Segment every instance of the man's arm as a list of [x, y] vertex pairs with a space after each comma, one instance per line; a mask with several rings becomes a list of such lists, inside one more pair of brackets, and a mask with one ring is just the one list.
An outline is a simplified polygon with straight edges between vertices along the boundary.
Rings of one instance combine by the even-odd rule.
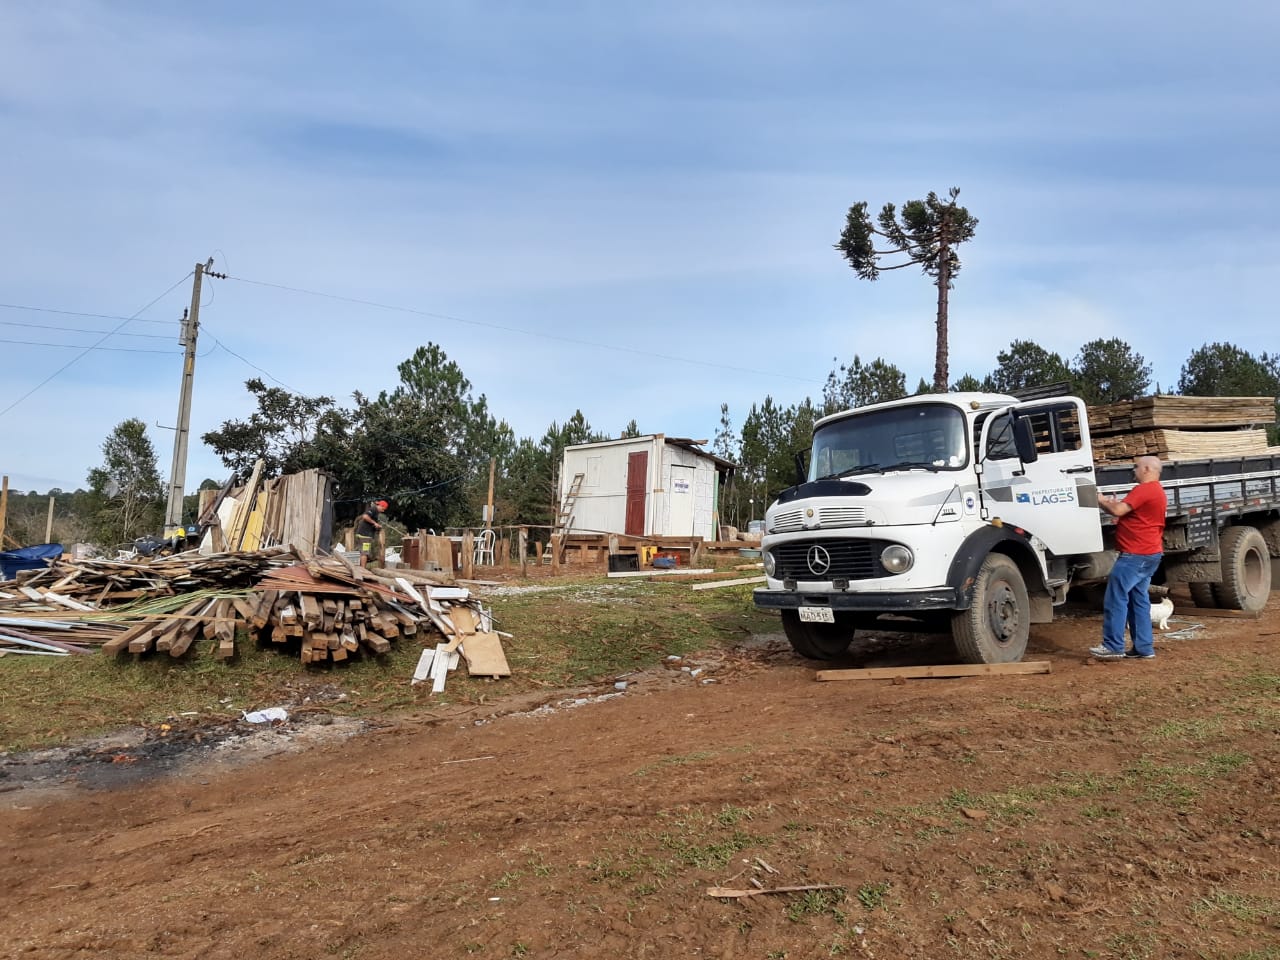
[[1111, 497], [1099, 496], [1098, 501], [1099, 507], [1106, 512], [1116, 517], [1122, 517], [1133, 511], [1133, 507], [1130, 504], [1116, 497]]

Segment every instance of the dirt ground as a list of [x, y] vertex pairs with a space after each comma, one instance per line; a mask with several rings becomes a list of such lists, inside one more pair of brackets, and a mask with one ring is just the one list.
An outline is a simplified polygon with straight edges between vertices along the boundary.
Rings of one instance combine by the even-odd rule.
[[[334, 721], [319, 707], [276, 729], [170, 729], [162, 749], [146, 731], [9, 761], [0, 774], [0, 956], [36, 960], [83, 957], [281, 958], [540, 957], [1104, 957], [1280, 958], [1280, 596], [1259, 620], [1196, 617], [1188, 636], [1158, 639], [1156, 661], [1093, 663], [1083, 652], [1099, 638], [1099, 617], [1082, 609], [1034, 630], [1029, 658], [1051, 662], [1051, 674], [939, 680], [815, 682], [815, 664], [795, 657], [779, 635], [757, 637], [734, 652], [692, 658], [613, 684], [367, 724]], [[848, 666], [954, 661], [944, 643], [888, 637], [858, 643]], [[708, 894], [709, 887], [768, 891], [796, 885], [835, 888], [734, 897]]]

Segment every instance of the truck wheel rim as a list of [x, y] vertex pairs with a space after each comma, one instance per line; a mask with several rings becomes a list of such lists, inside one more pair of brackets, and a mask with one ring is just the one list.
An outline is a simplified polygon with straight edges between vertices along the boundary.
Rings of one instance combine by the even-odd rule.
[[993, 634], [999, 642], [1008, 642], [1017, 634], [1019, 626], [1019, 614], [1016, 596], [1007, 583], [1002, 582], [995, 585], [988, 606], [988, 620]]

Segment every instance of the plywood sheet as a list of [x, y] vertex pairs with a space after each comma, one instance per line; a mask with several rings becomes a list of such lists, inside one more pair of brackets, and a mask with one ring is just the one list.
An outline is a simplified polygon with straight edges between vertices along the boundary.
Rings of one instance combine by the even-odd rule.
[[464, 637], [461, 649], [463, 656], [467, 660], [469, 676], [508, 677], [511, 673], [499, 637], [494, 633], [478, 633]]

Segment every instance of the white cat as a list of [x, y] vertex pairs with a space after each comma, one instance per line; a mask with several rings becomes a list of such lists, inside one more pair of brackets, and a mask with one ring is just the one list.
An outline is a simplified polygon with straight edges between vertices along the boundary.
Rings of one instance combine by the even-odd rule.
[[1166, 596], [1158, 603], [1152, 603], [1150, 610], [1152, 623], [1154, 627], [1158, 627], [1161, 631], [1167, 630], [1168, 626], [1168, 622], [1174, 610], [1174, 606], [1172, 600]]

